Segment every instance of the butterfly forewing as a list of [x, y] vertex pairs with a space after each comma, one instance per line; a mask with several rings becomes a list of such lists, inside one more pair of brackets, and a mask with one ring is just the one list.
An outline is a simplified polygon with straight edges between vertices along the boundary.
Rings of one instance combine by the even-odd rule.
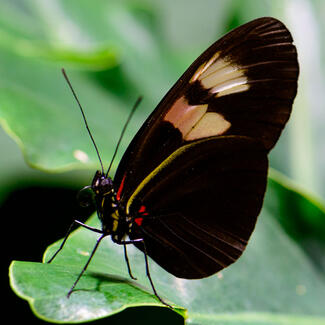
[[[125, 209], [125, 214], [135, 219], [129, 235], [131, 239], [143, 238], [149, 255], [164, 268], [176, 276], [187, 278], [201, 278], [212, 274], [232, 263], [241, 255], [252, 232], [262, 205], [266, 183], [267, 167], [267, 153], [275, 144], [290, 115], [292, 105], [297, 89], [298, 67], [296, 50], [289, 32], [283, 24], [274, 18], [265, 17], [252, 21], [234, 30], [209, 47], [188, 69], [162, 100], [140, 129], [126, 151], [117, 170], [114, 181], [118, 200]], [[144, 249], [139, 243], [138, 248]]]
[[266, 149], [270, 150], [275, 144], [290, 114], [293, 100], [296, 94], [298, 71], [297, 54], [290, 33], [281, 22], [273, 18], [266, 17], [255, 20], [239, 27], [226, 35], [207, 49], [188, 69], [167, 94], [148, 118], [130, 144], [122, 159], [115, 177], [115, 183], [118, 188], [124, 176], [127, 186], [122, 195], [122, 200], [127, 200], [138, 184], [144, 178], [167, 157], [178, 148], [188, 142], [211, 136], [232, 135], [239, 135], [252, 137], [262, 142]]

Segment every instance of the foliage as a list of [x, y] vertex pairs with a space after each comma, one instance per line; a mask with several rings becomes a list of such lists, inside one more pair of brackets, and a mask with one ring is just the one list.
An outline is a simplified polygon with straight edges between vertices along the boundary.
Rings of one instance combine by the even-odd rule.
[[[292, 31], [296, 40], [302, 71], [293, 117], [279, 144], [271, 156], [271, 165], [294, 179], [294, 183], [276, 172], [272, 171], [264, 208], [247, 250], [239, 261], [218, 275], [203, 280], [187, 281], [175, 278], [151, 262], [151, 272], [159, 293], [179, 307], [172, 315], [172, 323], [182, 323], [179, 314], [187, 317], [187, 323], [195, 324], [325, 324], [324, 299], [325, 288], [324, 273], [325, 267], [324, 240], [325, 236], [323, 203], [309, 192], [324, 193], [325, 174], [321, 168], [324, 155], [320, 149], [318, 159], [313, 159], [320, 143], [312, 140], [311, 125], [315, 127], [315, 134], [322, 135], [321, 123], [312, 116], [313, 102], [308, 100], [312, 88], [323, 86], [321, 78], [316, 79], [317, 86], [309, 85], [308, 68], [314, 71], [317, 60], [308, 61], [306, 51], [300, 42], [302, 33], [314, 33], [319, 26], [298, 12], [308, 13], [317, 20], [321, 14], [314, 13], [323, 5], [317, 1], [299, 1], [301, 7], [292, 1], [244, 1], [223, 1], [205, 0], [200, 2], [181, 0], [156, 2], [147, 0], [129, 1], [83, 0], [78, 2], [55, 0], [44, 2], [35, 0], [27, 2], [3, 0], [0, 6], [0, 124], [19, 146], [27, 163], [38, 170], [58, 173], [63, 171], [94, 168], [98, 165], [97, 157], [82, 124], [81, 116], [60, 72], [61, 67], [65, 67], [85, 109], [88, 121], [105, 163], [109, 161], [124, 122], [138, 95], [144, 95], [144, 101], [132, 122], [123, 141], [119, 156], [144, 119], [187, 66], [211, 43], [229, 29], [256, 17], [272, 15], [284, 21]], [[103, 317], [121, 319], [123, 309], [133, 306], [144, 312], [143, 306], [161, 306], [152, 294], [145, 275], [143, 257], [135, 248], [130, 250], [130, 260], [138, 282], [128, 280], [121, 247], [114, 246], [109, 240], [104, 241], [85, 275], [69, 300], [65, 296], [93, 246], [96, 235], [84, 230], [77, 230], [53, 265], [16, 261], [10, 265], [10, 279], [13, 290], [29, 302], [35, 314], [45, 320], [64, 323], [94, 320]], [[10, 191], [21, 186], [22, 178], [18, 171], [24, 168], [19, 156], [7, 154], [0, 157], [1, 165], [0, 203], [4, 201]], [[40, 215], [35, 227], [43, 229], [47, 211], [37, 207], [37, 197], [33, 217]], [[165, 323], [165, 308], [156, 308], [155, 319]], [[143, 316], [127, 320], [133, 324], [144, 323]], [[301, 31], [297, 26], [301, 19], [305, 24], [306, 31]], [[53, 244], [45, 254], [46, 260], [57, 244]], [[82, 183], [83, 176], [72, 181]], [[15, 215], [12, 222], [22, 222]], [[96, 217], [88, 222], [96, 224]], [[313, 75], [319, 76], [320, 68]]]

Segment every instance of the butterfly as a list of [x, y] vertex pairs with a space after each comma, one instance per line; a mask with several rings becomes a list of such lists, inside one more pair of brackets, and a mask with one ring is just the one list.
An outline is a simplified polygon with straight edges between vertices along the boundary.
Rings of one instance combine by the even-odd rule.
[[[133, 244], [144, 253], [147, 274], [154, 293], [161, 302], [170, 307], [157, 293], [149, 272], [148, 256], [174, 276], [186, 279], [198, 279], [210, 276], [235, 262], [242, 254], [253, 231], [262, 205], [267, 182], [268, 153], [275, 145], [290, 115], [296, 93], [299, 70], [296, 51], [291, 34], [281, 21], [270, 17], [264, 17], [249, 22], [233, 30], [212, 45], [195, 60], [165, 96], [144, 123], [129, 145], [120, 162], [113, 180], [103, 169], [96, 172], [91, 185], [86, 187], [92, 192], [102, 229], [95, 229], [76, 220], [74, 223], [101, 234], [84, 268], [68, 293], [70, 295], [89, 263], [102, 239], [109, 235], [115, 243], [123, 245], [129, 274], [133, 278], [127, 254], [127, 245]], [[70, 231], [51, 260], [64, 246]], [[93, 140], [99, 158], [98, 148]], [[92, 139], [87, 123], [84, 117], [87, 128]]]

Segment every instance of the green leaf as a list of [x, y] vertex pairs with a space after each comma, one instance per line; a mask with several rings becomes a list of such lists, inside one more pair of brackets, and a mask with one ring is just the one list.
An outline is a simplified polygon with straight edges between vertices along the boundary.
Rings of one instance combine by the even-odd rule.
[[[98, 160], [82, 122], [80, 113], [59, 69], [39, 60], [16, 60], [12, 54], [1, 51], [0, 58], [3, 64], [0, 65], [0, 73], [8, 77], [4, 80], [0, 80], [0, 122], [6, 130], [16, 141], [20, 146], [28, 163], [33, 166], [44, 170], [65, 170], [78, 167], [83, 168], [98, 165]], [[86, 112], [91, 109], [91, 114], [87, 114], [89, 123], [93, 131], [99, 148], [105, 148], [102, 153], [103, 159], [109, 161], [122, 125], [128, 114], [127, 104], [111, 93], [99, 88], [90, 77], [69, 72]], [[89, 159], [81, 162], [76, 153], [83, 151]], [[17, 71], [11, 71], [12, 64], [16, 65]], [[27, 76], [33, 74], [34, 80], [28, 80]], [[110, 121], [110, 128], [107, 127], [107, 121]]]
[[90, 272], [81, 280], [80, 285], [81, 289], [72, 294], [68, 300], [67, 295], [67, 289], [75, 279], [80, 269], [77, 267], [68, 269], [63, 265], [52, 265], [28, 262], [14, 262], [11, 267], [11, 271], [14, 275], [14, 281], [13, 286], [19, 288], [17, 292], [21, 297], [30, 300], [32, 304], [32, 308], [37, 315], [44, 320], [60, 322], [80, 322], [97, 319], [118, 313], [126, 308], [137, 306], [159, 305], [156, 299], [149, 293], [140, 286], [121, 277], [102, 273], [98, 274]]
[[271, 169], [268, 185], [268, 194], [265, 200], [264, 205], [280, 223], [283, 228], [308, 256], [313, 262], [316, 267], [325, 275], [325, 227], [324, 218], [325, 212], [324, 205], [321, 200], [283, 175]]
[[[273, 214], [269, 203], [263, 210], [251, 240], [242, 258], [236, 263], [215, 276], [200, 280], [186, 280], [175, 278], [150, 260], [150, 271], [157, 290], [162, 297], [188, 310], [188, 321], [197, 324], [311, 324], [325, 324], [325, 313], [323, 301], [325, 289], [325, 279], [308, 255], [284, 232]], [[85, 321], [100, 317], [108, 316], [130, 306], [151, 305], [160, 305], [152, 293], [145, 272], [143, 254], [133, 247], [127, 247], [133, 273], [138, 278], [136, 282], [129, 280], [123, 256], [123, 248], [115, 244], [109, 239], [104, 240], [85, 274], [69, 300], [64, 297], [85, 263], [98, 235], [84, 229], [78, 229], [72, 234], [63, 250], [50, 265], [16, 262], [11, 265], [10, 274], [12, 287], [19, 295], [29, 301], [33, 310], [39, 317], [54, 321], [80, 321]], [[48, 259], [58, 247], [58, 242], [45, 251], [44, 261]], [[95, 215], [90, 221], [90, 225], [99, 226]], [[294, 203], [299, 206], [299, 194]], [[182, 309], [176, 309], [184, 316]], [[85, 313], [75, 312], [86, 309]], [[284, 186], [277, 183], [277, 187]], [[99, 299], [98, 303], [91, 303]]]
[[[155, 39], [142, 25], [132, 12], [128, 5], [102, 1], [97, 1], [98, 7], [86, 1], [80, 2], [80, 8], [70, 7], [66, 2], [54, 1], [55, 8], [50, 19], [47, 11], [51, 9], [45, 6], [35, 7], [34, 1], [26, 5], [35, 17], [29, 20], [30, 28], [22, 29], [19, 22], [16, 27], [4, 18], [7, 10], [14, 17], [19, 17], [23, 22], [24, 12], [19, 6], [5, 4], [0, 16], [0, 22], [6, 27], [0, 32], [5, 34], [0, 40], [0, 75], [6, 77], [0, 79], [0, 122], [4, 128], [20, 146], [28, 163], [35, 168], [50, 171], [59, 171], [98, 165], [98, 160], [82, 122], [77, 106], [59, 70], [65, 67], [83, 106], [90, 126], [102, 155], [103, 161], [109, 161], [123, 125], [138, 95], [144, 95], [145, 99], [139, 111], [128, 128], [119, 155], [146, 116], [146, 112], [152, 110], [154, 103], [168, 85], [165, 81], [170, 79], [169, 69], [160, 64], [163, 60]], [[57, 26], [73, 25], [77, 35], [86, 42], [76, 43], [73, 35], [69, 35], [73, 28], [68, 33], [69, 43], [59, 38], [59, 30], [54, 30], [50, 20], [54, 18], [58, 15]], [[107, 63], [105, 67], [104, 61], [93, 68], [102, 70], [89, 71], [86, 60], [95, 62], [107, 46], [118, 48], [115, 53], [115, 59], [110, 62], [110, 55], [106, 56]], [[44, 26], [42, 35], [33, 33], [45, 19], [49, 25]], [[76, 61], [85, 72], [71, 72], [72, 67], [76, 67]], [[84, 161], [77, 160], [79, 152], [86, 153]], [[139, 37], [143, 39], [142, 47], [133, 40]], [[84, 53], [93, 53], [95, 48], [97, 52], [87, 60]], [[117, 56], [120, 61], [123, 55], [123, 63], [116, 67]], [[155, 76], [156, 86], [152, 89], [152, 76]], [[44, 47], [50, 48], [45, 56]], [[74, 56], [67, 64], [66, 58]], [[109, 66], [112, 70], [107, 72]]]
[[[140, 306], [162, 306], [148, 287], [145, 275], [145, 270], [141, 267], [144, 263], [143, 255], [135, 252], [135, 248], [129, 249], [129, 254], [135, 264], [134, 270], [139, 273], [137, 282], [128, 280], [128, 275], [121, 252], [122, 247], [113, 244], [107, 239], [102, 244], [94, 258], [88, 271], [81, 279], [77, 289], [68, 300], [66, 296], [69, 289], [81, 270], [81, 266], [88, 258], [92, 246], [96, 240], [96, 234], [79, 228], [69, 239], [69, 243], [52, 264], [46, 264], [27, 262], [13, 262], [10, 267], [11, 285], [17, 294], [30, 302], [32, 308], [36, 315], [45, 320], [60, 322], [74, 322], [87, 321], [112, 315], [129, 307]], [[44, 261], [48, 259], [58, 247], [59, 243], [49, 247], [44, 256]], [[185, 317], [185, 310], [176, 306], [175, 310]], [[96, 225], [98, 221], [94, 217], [90, 220], [92, 225]], [[134, 253], [138, 257], [133, 260]]]
[[[0, 16], [0, 47], [7, 48], [21, 56], [65, 62], [67, 64], [85, 68], [106, 68], [116, 65], [119, 55], [119, 51], [116, 43], [108, 40], [116, 38], [113, 33], [107, 37], [112, 28], [104, 29], [106, 37], [99, 32], [103, 28], [104, 16], [105, 9], [108, 15], [112, 12], [106, 9], [113, 3], [97, 1], [97, 5], [91, 4], [91, 10], [88, 2], [80, 1], [80, 5], [81, 11], [76, 11], [76, 7], [70, 8], [60, 1], [52, 1], [52, 4], [34, 1], [27, 2], [22, 5], [18, 3], [13, 4], [7, 0], [2, 1]], [[87, 19], [82, 20], [81, 14], [87, 13]], [[95, 15], [89, 15], [90, 11]]]

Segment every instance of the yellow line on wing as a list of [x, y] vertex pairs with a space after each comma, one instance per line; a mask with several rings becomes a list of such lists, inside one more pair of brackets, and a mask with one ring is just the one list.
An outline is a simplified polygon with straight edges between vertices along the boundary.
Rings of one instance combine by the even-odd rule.
[[150, 180], [154, 177], [164, 168], [174, 159], [179, 155], [181, 154], [193, 146], [198, 144], [209, 140], [209, 138], [206, 138], [186, 145], [181, 147], [175, 151], [169, 156], [158, 166], [146, 177], [144, 179], [139, 185], [130, 197], [127, 203], [126, 208], [126, 213], [129, 214], [129, 209], [134, 199], [138, 194]]

